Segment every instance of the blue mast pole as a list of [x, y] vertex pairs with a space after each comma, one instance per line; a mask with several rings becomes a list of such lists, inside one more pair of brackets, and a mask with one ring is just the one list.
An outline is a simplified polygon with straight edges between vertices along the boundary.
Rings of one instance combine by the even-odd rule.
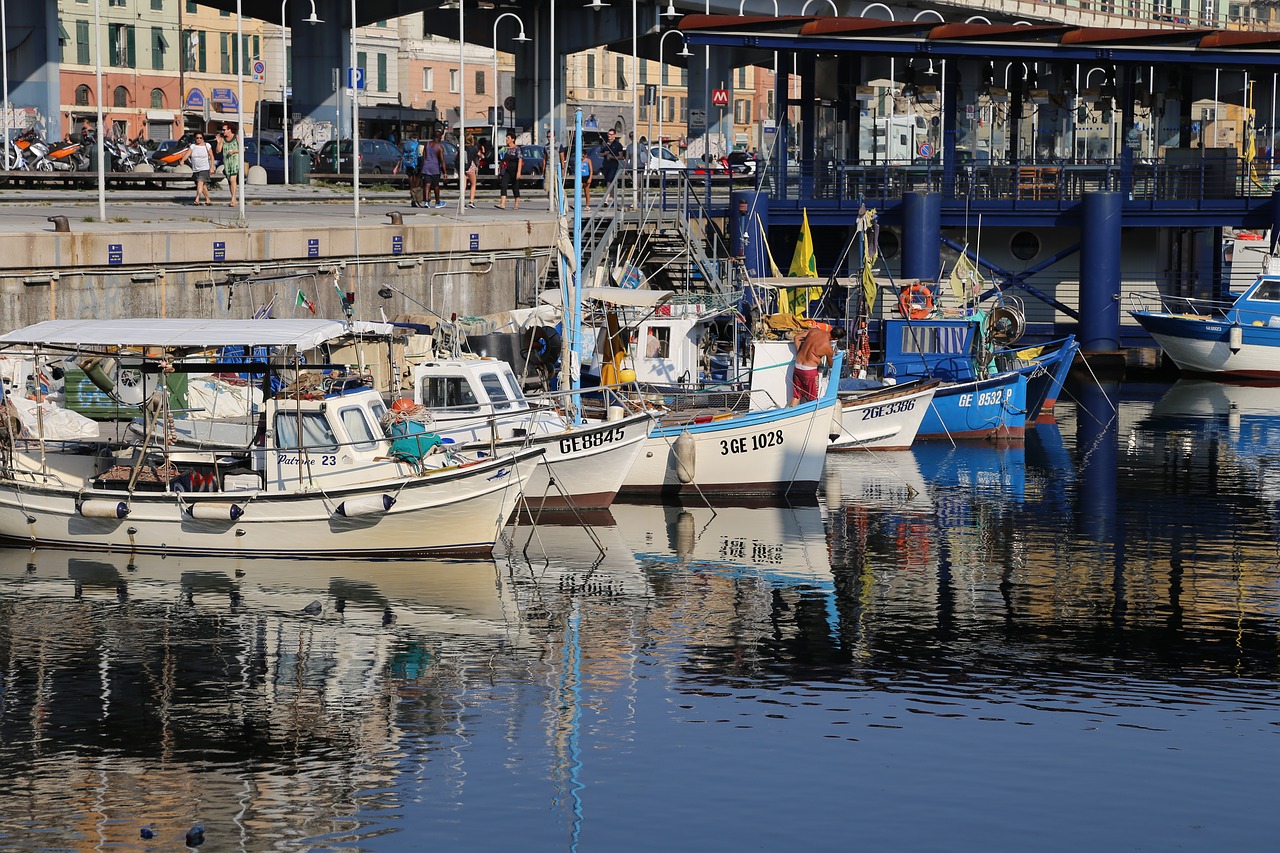
[[573, 250], [574, 254], [573, 296], [574, 338], [574, 355], [577, 360], [577, 369], [572, 372], [571, 387], [573, 391], [581, 388], [581, 373], [584, 352], [581, 316], [583, 263], [582, 250], [582, 129], [582, 109], [575, 109], [574, 154], [575, 171], [574, 188]]

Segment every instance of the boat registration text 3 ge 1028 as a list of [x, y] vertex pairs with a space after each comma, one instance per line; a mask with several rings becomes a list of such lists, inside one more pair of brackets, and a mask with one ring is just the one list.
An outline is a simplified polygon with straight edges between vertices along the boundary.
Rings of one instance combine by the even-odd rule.
[[621, 440], [624, 436], [624, 430], [621, 426], [615, 428], [566, 437], [560, 440], [560, 450], [563, 455], [579, 451], [603, 446]]
[[[1013, 388], [991, 390], [977, 394], [962, 394], [958, 399], [958, 404], [961, 408], [977, 406], [982, 407], [1007, 402], [1012, 398]], [[976, 395], [976, 402], [974, 400]]]
[[721, 455], [738, 454], [779, 446], [783, 444], [783, 431], [779, 429], [744, 437], [720, 440]]

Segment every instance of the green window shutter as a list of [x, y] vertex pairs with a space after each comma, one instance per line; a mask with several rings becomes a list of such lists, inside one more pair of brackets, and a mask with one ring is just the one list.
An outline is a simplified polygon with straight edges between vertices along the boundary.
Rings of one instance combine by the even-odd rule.
[[162, 27], [151, 27], [151, 55], [152, 61], [151, 68], [154, 70], [164, 70], [164, 39]]
[[[367, 74], [367, 53], [362, 51], [363, 52], [357, 52], [357, 59], [355, 64], [357, 68], [361, 68], [366, 69], [366, 76]], [[366, 77], [366, 87], [368, 86], [367, 75]]]
[[293, 79], [292, 74], [292, 45], [286, 46], [285, 64], [286, 86], [292, 86]]
[[228, 33], [219, 33], [220, 51], [220, 72], [226, 74], [230, 74], [230, 59], [228, 53]]
[[77, 63], [83, 65], [87, 65], [91, 63], [89, 36], [89, 22], [86, 20], [77, 20], [76, 25], [77, 59]]
[[206, 38], [206, 31], [200, 31], [198, 35], [198, 72], [207, 73]]
[[379, 53], [376, 58], [377, 62], [377, 91], [382, 92], [387, 92], [387, 54]]
[[129, 24], [126, 29], [127, 47], [127, 67], [132, 68], [137, 68], [136, 55], [135, 26]]

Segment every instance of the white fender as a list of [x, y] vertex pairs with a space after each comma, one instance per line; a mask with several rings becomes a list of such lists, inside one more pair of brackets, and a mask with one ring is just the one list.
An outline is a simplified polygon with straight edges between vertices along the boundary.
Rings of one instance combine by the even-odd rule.
[[673, 448], [676, 475], [681, 484], [690, 484], [695, 480], [696, 442], [692, 435], [686, 430], [679, 435], [674, 443]]
[[1237, 324], [1230, 327], [1229, 332], [1229, 345], [1231, 352], [1236, 353], [1242, 348], [1243, 330], [1241, 326]]
[[835, 441], [844, 433], [843, 418], [843, 405], [839, 399], [831, 408], [831, 422], [829, 430], [829, 441]]
[[80, 516], [92, 518], [122, 519], [128, 516], [130, 511], [128, 504], [124, 501], [96, 500], [86, 500], [81, 503], [79, 507]]
[[200, 502], [189, 505], [189, 514], [195, 519], [233, 521], [240, 519], [244, 513], [244, 509], [240, 504], [223, 502]]
[[336, 514], [345, 517], [365, 516], [384, 513], [390, 510], [396, 502], [396, 498], [386, 494], [379, 494], [350, 499], [340, 504], [336, 510]]

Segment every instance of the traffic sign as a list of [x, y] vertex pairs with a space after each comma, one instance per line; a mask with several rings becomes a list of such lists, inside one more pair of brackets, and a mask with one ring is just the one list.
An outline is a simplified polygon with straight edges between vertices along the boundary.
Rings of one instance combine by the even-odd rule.
[[926, 142], [921, 144], [918, 149], [919, 156], [926, 159], [931, 158], [934, 152], [932, 145]]
[[347, 78], [348, 88], [359, 90], [365, 90], [365, 68], [349, 67]]
[[503, 105], [507, 112], [514, 113], [516, 105], [516, 102], [514, 96], [508, 96], [503, 100]]
[[729, 94], [727, 89], [714, 89], [712, 92], [712, 104], [715, 106], [724, 107], [728, 105], [729, 101]]
[[652, 106], [656, 104], [657, 98], [657, 86], [654, 84], [645, 84], [645, 98], [644, 102], [646, 106]]
[[263, 82], [265, 78], [265, 74], [266, 68], [265, 63], [261, 60], [254, 60], [252, 64], [252, 78], [254, 82]]

